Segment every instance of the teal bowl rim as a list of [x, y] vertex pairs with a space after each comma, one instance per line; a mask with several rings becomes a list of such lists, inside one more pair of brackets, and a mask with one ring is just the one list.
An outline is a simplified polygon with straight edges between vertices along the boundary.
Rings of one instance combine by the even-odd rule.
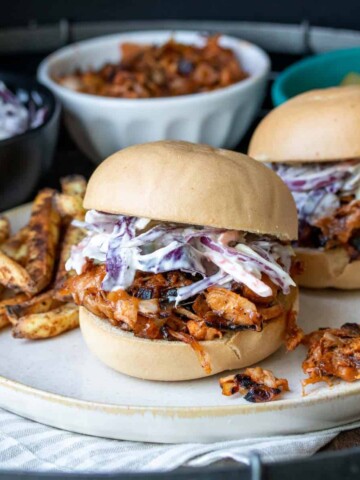
[[302, 59], [296, 62], [281, 72], [274, 82], [271, 88], [271, 95], [272, 101], [275, 107], [287, 101], [290, 97], [286, 96], [283, 90], [283, 87], [289, 76], [295, 72], [299, 71], [306, 67], [313, 65], [324, 59], [343, 57], [356, 52], [360, 52], [360, 45], [359, 47], [355, 47], [331, 51], [318, 54]]

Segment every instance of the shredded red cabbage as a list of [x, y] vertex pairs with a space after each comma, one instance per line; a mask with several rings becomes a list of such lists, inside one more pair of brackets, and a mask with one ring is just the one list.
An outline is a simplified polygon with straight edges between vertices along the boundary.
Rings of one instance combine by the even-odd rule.
[[296, 165], [284, 164], [271, 164], [271, 168], [278, 174], [287, 185], [292, 192], [298, 211], [299, 219], [304, 220], [311, 224], [320, 218], [330, 215], [340, 206], [339, 196], [346, 194], [354, 194], [360, 198], [360, 161], [354, 160], [349, 161], [322, 163], [300, 164]]
[[248, 240], [246, 234], [214, 228], [161, 223], [147, 230], [150, 220], [146, 219], [89, 211], [86, 215], [85, 222], [75, 222], [77, 226], [87, 229], [88, 235], [79, 245], [73, 248], [71, 256], [67, 263], [67, 270], [74, 269], [80, 274], [87, 259], [106, 264], [106, 275], [102, 287], [107, 291], [126, 289], [133, 283], [136, 271], [159, 273], [175, 270], [180, 270], [203, 278], [190, 285], [179, 288], [174, 299], [177, 303], [187, 299], [213, 285], [228, 285], [234, 280], [246, 285], [259, 295], [266, 296], [271, 295], [271, 288], [260, 279], [264, 273], [287, 294], [294, 283], [289, 275], [292, 251], [291, 247], [269, 238], [261, 238], [251, 235]]
[[4, 83], [0, 81], [0, 140], [6, 139], [25, 132], [26, 131], [37, 127], [44, 123], [48, 109], [42, 106], [42, 101], [39, 95], [34, 92], [28, 93], [22, 90], [19, 90], [16, 95], [9, 90]]
[[233, 280], [233, 278], [220, 270], [218, 272], [208, 277], [204, 277], [203, 279], [192, 284], [188, 286], [181, 287], [177, 289], [177, 295], [173, 297], [169, 296], [169, 300], [178, 303], [181, 301], [184, 301], [202, 292], [208, 288], [215, 285], [219, 285], [225, 286], [226, 284], [230, 284]]
[[[295, 284], [288, 282], [289, 276], [271, 256], [262, 249], [257, 248], [259, 253], [255, 252], [251, 247], [243, 244], [239, 244], [235, 247], [223, 246], [219, 244], [209, 237], [201, 237], [200, 242], [209, 249], [214, 251], [220, 254], [220, 262], [210, 254], [210, 258], [221, 268], [233, 275], [235, 279], [244, 283], [244, 271], [237, 272], [240, 265], [245, 272], [250, 274], [256, 272], [255, 278], [249, 287], [256, 291], [258, 287], [256, 280], [261, 279], [261, 274], [263, 273], [269, 276], [275, 284], [279, 286], [284, 293], [289, 293], [290, 286]], [[263, 296], [271, 295], [269, 288], [263, 288]], [[224, 260], [229, 261], [228, 266], [226, 266]]]

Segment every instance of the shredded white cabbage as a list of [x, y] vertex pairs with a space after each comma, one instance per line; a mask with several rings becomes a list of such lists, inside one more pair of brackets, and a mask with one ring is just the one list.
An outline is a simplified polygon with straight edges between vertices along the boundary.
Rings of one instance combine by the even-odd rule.
[[299, 219], [304, 220], [311, 224], [324, 217], [332, 215], [336, 209], [340, 206], [340, 196], [348, 194], [353, 194], [358, 199], [360, 199], [360, 161], [356, 160], [349, 160], [351, 161], [301, 164], [295, 165], [274, 163], [269, 166], [280, 176], [290, 189], [292, 193], [298, 209]]
[[234, 231], [213, 228], [189, 226], [183, 227], [175, 224], [161, 223], [147, 230], [150, 220], [140, 218], [106, 214], [91, 210], [86, 215], [85, 222], [75, 222], [76, 225], [86, 229], [89, 233], [77, 246], [73, 247], [71, 255], [66, 265], [67, 270], [75, 269], [78, 274], [82, 272], [87, 259], [106, 264], [107, 273], [102, 286], [107, 291], [126, 289], [133, 283], [136, 271], [158, 273], [179, 270], [204, 277], [188, 286], [179, 288], [174, 300], [178, 303], [200, 292], [213, 285], [230, 285], [232, 281], [240, 282], [259, 295], [265, 297], [271, 295], [271, 288], [260, 279], [264, 273], [287, 294], [291, 286], [296, 286], [289, 274], [293, 252], [290, 246], [269, 238], [261, 238]]
[[[6, 139], [25, 132], [30, 129], [35, 128], [42, 124], [45, 121], [46, 111], [44, 107], [39, 107], [35, 102], [33, 97], [37, 98], [34, 94], [30, 97], [25, 91], [20, 91], [18, 95], [13, 94], [1, 80], [0, 83], [0, 140]], [[24, 106], [28, 104], [28, 108]]]

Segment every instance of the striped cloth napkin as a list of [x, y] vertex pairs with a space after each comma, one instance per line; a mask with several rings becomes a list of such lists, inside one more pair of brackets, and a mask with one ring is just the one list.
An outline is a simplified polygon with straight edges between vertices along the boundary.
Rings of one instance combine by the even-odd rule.
[[283, 436], [229, 441], [207, 444], [183, 444], [167, 445], [111, 440], [67, 432], [28, 420], [0, 409], [0, 469], [6, 470], [48, 472], [90, 472], [94, 473], [117, 472], [163, 471], [170, 470], [183, 466], [199, 467], [208, 465], [227, 459], [245, 463], [250, 453], [257, 452], [265, 462], [309, 456], [331, 440], [341, 431], [359, 427], [360, 422], [329, 430], [302, 435]]

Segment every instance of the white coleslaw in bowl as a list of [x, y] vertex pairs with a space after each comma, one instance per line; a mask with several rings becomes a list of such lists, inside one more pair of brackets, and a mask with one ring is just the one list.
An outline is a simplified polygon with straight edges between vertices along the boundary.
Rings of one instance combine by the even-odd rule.
[[35, 93], [29, 93], [24, 90], [20, 89], [15, 94], [6, 86], [4, 82], [0, 81], [0, 140], [4, 140], [18, 135], [42, 125], [46, 119], [47, 109], [41, 105], [41, 98]]

